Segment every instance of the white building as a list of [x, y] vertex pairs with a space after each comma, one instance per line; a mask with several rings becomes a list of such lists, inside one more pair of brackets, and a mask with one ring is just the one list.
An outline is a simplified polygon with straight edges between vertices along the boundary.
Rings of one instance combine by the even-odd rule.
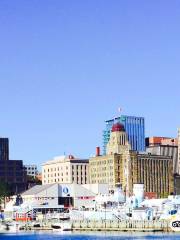
[[42, 165], [42, 184], [62, 183], [61, 184], [67, 183], [72, 184], [70, 183], [85, 184], [89, 183], [89, 160], [87, 159], [81, 159], [75, 158], [71, 155], [67, 156], [63, 156], [55, 157], [54, 159], [47, 162]]
[[13, 196], [13, 197], [10, 201], [6, 203], [5, 214], [6, 218], [11, 218], [9, 219], [16, 218], [21, 218], [21, 220], [25, 218], [32, 218], [40, 214], [45, 215], [50, 213], [54, 214], [57, 213], [61, 213], [69, 209], [73, 212], [72, 215], [74, 217], [82, 218], [84, 215], [79, 213], [76, 209], [84, 209], [84, 207], [93, 209], [96, 205], [95, 201], [95, 197], [99, 194], [108, 194], [109, 189], [107, 184], [89, 184], [85, 185], [75, 184], [59, 184], [55, 184], [37, 185], [26, 191], [22, 193], [20, 197], [21, 199], [21, 203], [17, 205], [17, 196]]
[[26, 165], [24, 166], [26, 171], [26, 172], [28, 176], [31, 176], [35, 178], [36, 175], [38, 174], [37, 165]]

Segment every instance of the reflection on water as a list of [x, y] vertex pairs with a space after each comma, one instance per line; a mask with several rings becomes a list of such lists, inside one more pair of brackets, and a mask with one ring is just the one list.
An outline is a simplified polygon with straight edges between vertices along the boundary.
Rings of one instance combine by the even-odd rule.
[[151, 240], [156, 239], [154, 240], [163, 239], [171, 239], [180, 240], [180, 233], [170, 233], [168, 234], [160, 233], [112, 233], [99, 232], [99, 233], [71, 233], [73, 234], [67, 233], [49, 233], [45, 234], [40, 232], [38, 234], [38, 232], [33, 234], [32, 233], [28, 233], [22, 234], [22, 233], [14, 235], [15, 234], [1, 234], [0, 236], [0, 240], [132, 240], [136, 240], [141, 239], [139, 240], [147, 239]]

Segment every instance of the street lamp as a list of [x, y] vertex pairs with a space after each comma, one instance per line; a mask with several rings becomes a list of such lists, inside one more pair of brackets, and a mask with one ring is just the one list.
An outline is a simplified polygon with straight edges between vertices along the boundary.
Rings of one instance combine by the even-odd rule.
[[106, 210], [107, 204], [108, 203], [104, 202], [105, 215], [105, 230], [106, 228]]

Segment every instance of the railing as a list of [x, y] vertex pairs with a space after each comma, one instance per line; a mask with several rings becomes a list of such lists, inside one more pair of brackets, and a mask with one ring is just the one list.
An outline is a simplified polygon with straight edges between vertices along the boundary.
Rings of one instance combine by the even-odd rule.
[[169, 231], [169, 222], [167, 221], [156, 221], [158, 220], [150, 221], [144, 221], [130, 220], [116, 221], [112, 220], [100, 221], [94, 221], [90, 220], [92, 221], [73, 221], [72, 224], [72, 229], [75, 230], [80, 230], [101, 231], [99, 230], [105, 231], [103, 230], [112, 231]]

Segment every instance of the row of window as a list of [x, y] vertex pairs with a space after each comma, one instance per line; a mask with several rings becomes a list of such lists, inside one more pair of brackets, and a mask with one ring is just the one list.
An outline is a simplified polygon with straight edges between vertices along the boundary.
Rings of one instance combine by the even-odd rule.
[[102, 178], [100, 177], [105, 177], [108, 176], [106, 177], [113, 176], [114, 176], [114, 172], [109, 172], [105, 173], [107, 172], [103, 172], [99, 174], [92, 174], [91, 176], [92, 178], [96, 177], [100, 178], [98, 177]]
[[[55, 174], [51, 173], [53, 174], [48, 174], [47, 177], [51, 177], [62, 176], [63, 178], [64, 175], [68, 176], [69, 174], [69, 172], [63, 173], [62, 171], [60, 175], [60, 173], [53, 173]], [[77, 170], [77, 172], [72, 171], [72, 175], [74, 176], [76, 172], [76, 174], [78, 177], [79, 173], [81, 174], [79, 175], [85, 175], [86, 177], [87, 173], [86, 171], [84, 172], [80, 171], [82, 172], [78, 172]], [[46, 178], [46, 174], [44, 174], [44, 178]]]
[[90, 161], [90, 165], [103, 165], [113, 163], [113, 159], [108, 159], [110, 160], [105, 159], [104, 160], [100, 160], [96, 161], [98, 160], [92, 161]]
[[[52, 171], [50, 172], [57, 171], [64, 170], [64, 168], [62, 165], [61, 167], [49, 168], [48, 167], [47, 172], [49, 172]], [[87, 166], [85, 165], [72, 165], [72, 169], [76, 169], [74, 168], [78, 169], [76, 170], [81, 169], [82, 170], [84, 166], [85, 171], [87, 168]], [[69, 168], [67, 165], [65, 169], [68, 170]], [[44, 169], [44, 174], [46, 171], [46, 169]]]
[[[44, 184], [49, 183], [51, 183], [58, 182], [56, 183], [61, 182], [68, 183], [69, 181], [67, 177], [66, 179], [60, 178], [56, 178], [58, 179], [44, 180]], [[76, 178], [72, 177], [72, 182], [77, 182], [77, 183], [81, 182], [81, 185], [83, 183], [87, 183], [87, 177], [83, 178], [84, 177], [78, 177]]]

